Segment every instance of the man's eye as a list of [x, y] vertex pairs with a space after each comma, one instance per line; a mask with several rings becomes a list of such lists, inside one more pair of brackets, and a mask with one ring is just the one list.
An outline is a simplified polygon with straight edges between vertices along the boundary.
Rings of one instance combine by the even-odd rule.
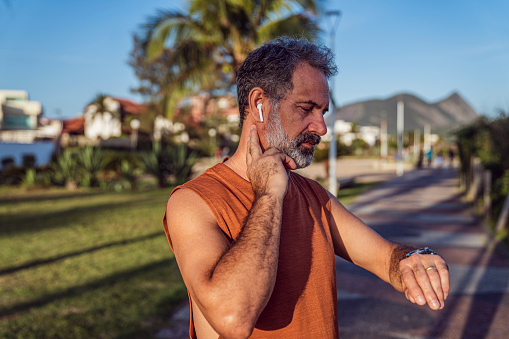
[[311, 107], [309, 108], [301, 107], [302, 111], [303, 111], [308, 114], [312, 112], [313, 108]]

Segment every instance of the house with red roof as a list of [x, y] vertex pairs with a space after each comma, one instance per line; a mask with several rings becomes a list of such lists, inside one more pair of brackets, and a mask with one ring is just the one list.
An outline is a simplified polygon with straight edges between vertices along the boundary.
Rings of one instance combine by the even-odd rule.
[[109, 96], [105, 96], [99, 101], [93, 102], [85, 107], [84, 118], [84, 134], [87, 139], [95, 141], [98, 140], [107, 140], [113, 137], [120, 137], [124, 131], [130, 134], [130, 127], [126, 125], [129, 118], [134, 118], [139, 115], [145, 110], [145, 106], [126, 99], [116, 98]]

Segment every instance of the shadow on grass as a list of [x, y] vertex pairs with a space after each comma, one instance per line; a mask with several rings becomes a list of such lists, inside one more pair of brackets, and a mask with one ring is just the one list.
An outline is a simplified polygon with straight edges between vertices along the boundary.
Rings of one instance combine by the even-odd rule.
[[[21, 215], [12, 214], [0, 216], [0, 235], [5, 234], [9, 234], [29, 232], [32, 234], [35, 232], [63, 227], [69, 227], [70, 223], [75, 223], [82, 220], [86, 224], [90, 223], [93, 218], [100, 218], [103, 213], [110, 214], [118, 208], [129, 210], [142, 207], [145, 204], [151, 204], [156, 203], [153, 198], [149, 197], [142, 200], [132, 201], [125, 201], [111, 202], [107, 204], [102, 203], [93, 205], [73, 207], [66, 210], [52, 211], [46, 212], [39, 210]], [[161, 201], [161, 219], [164, 212], [165, 201]]]
[[0, 276], [17, 272], [22, 270], [56, 262], [57, 261], [93, 252], [107, 248], [126, 245], [147, 240], [153, 238], [158, 237], [162, 237], [164, 233], [162, 232], [157, 232], [136, 238], [123, 240], [109, 243], [98, 246], [93, 247], [86, 249], [61, 255], [50, 258], [35, 260], [18, 266], [5, 268], [0, 270]]
[[41, 307], [51, 303], [59, 301], [63, 299], [77, 296], [87, 292], [91, 292], [98, 289], [108, 286], [113, 285], [118, 282], [123, 282], [137, 276], [142, 276], [150, 272], [150, 271], [176, 265], [175, 260], [163, 259], [134, 269], [123, 271], [89, 283], [72, 287], [57, 293], [50, 294], [27, 302], [22, 302], [0, 310], [0, 318], [12, 316], [35, 307]]
[[71, 191], [55, 192], [52, 193], [40, 191], [27, 191], [22, 194], [17, 193], [10, 195], [9, 194], [5, 196], [0, 198], [0, 204], [4, 204], [24, 202], [41, 202], [47, 200], [58, 200], [74, 198], [79, 198], [96, 196], [104, 194], [104, 191], [96, 190], [98, 191], [89, 191], [85, 192], [79, 191], [75, 192]]

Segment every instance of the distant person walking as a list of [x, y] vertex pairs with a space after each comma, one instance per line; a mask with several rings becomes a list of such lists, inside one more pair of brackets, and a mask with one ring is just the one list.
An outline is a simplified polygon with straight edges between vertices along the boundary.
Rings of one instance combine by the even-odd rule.
[[431, 169], [433, 158], [433, 148], [430, 148], [426, 154], [427, 165], [429, 169], [430, 167]]
[[449, 168], [453, 168], [453, 165], [455, 153], [452, 147], [448, 149], [450, 150], [448, 152], [449, 164]]
[[421, 169], [423, 165], [424, 153], [422, 149], [419, 152], [419, 154], [417, 164], [417, 169]]
[[435, 159], [435, 167], [439, 169], [441, 169], [443, 165], [444, 159], [443, 155], [443, 151], [439, 151], [438, 153], [437, 151], [437, 157]]

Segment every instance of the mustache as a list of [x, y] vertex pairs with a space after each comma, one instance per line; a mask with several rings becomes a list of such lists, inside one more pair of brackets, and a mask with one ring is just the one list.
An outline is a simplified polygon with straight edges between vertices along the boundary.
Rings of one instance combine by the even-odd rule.
[[321, 142], [321, 137], [318, 135], [310, 132], [306, 132], [304, 133], [299, 135], [295, 140], [295, 145], [299, 146], [303, 143], [310, 143], [314, 145], [316, 145]]

